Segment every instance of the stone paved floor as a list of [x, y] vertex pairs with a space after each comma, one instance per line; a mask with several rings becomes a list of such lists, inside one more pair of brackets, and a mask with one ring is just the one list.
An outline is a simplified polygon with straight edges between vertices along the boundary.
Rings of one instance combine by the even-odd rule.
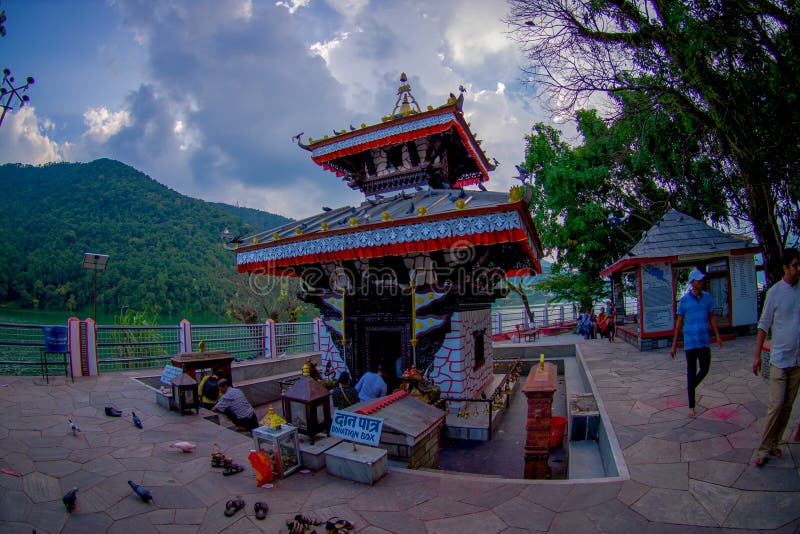
[[[699, 389], [699, 416], [692, 420], [686, 416], [683, 359], [670, 360], [667, 350], [639, 353], [626, 344], [595, 340], [579, 344], [618, 436], [630, 474], [630, 480], [578, 482], [563, 481], [537, 482], [394, 470], [372, 487], [330, 477], [325, 473], [295, 474], [267, 489], [255, 487], [252, 469], [228, 478], [210, 468], [209, 455], [214, 442], [244, 465], [251, 440], [197, 417], [180, 417], [157, 408], [152, 393], [125, 374], [107, 374], [66, 384], [59, 378], [46, 385], [33, 377], [0, 377], [0, 467], [20, 471], [21, 478], [0, 473], [0, 532], [176, 532], [277, 532], [298, 512], [323, 518], [338, 516], [354, 522], [357, 532], [439, 533], [590, 532], [651, 533], [800, 531], [800, 443], [783, 444], [783, 457], [758, 470], [751, 460], [762, 426], [767, 388], [765, 382], [748, 371], [754, 338], [741, 338], [714, 352], [711, 372]], [[134, 409], [144, 422], [144, 430], [137, 430], [128, 419], [109, 419], [102, 412], [109, 403], [127, 412]], [[225, 501], [238, 494], [249, 504], [246, 510], [229, 519], [223, 516]], [[128, 489], [127, 479], [145, 485], [153, 492], [155, 504], [145, 505]], [[70, 516], [64, 511], [60, 496], [75, 485], [79, 488], [77, 508]], [[251, 507], [257, 499], [268, 503], [271, 511], [265, 521], [256, 521]], [[186, 455], [168, 446], [179, 439], [198, 443], [198, 452]], [[74, 437], [66, 426], [70, 416], [82, 430]]]

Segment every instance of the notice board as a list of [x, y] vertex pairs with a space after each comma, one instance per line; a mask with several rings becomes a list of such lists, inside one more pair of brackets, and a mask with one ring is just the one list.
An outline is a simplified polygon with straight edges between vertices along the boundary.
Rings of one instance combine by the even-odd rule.
[[674, 329], [674, 322], [672, 280], [671, 264], [667, 262], [656, 262], [641, 265], [640, 272], [641, 285], [642, 332], [660, 332]]

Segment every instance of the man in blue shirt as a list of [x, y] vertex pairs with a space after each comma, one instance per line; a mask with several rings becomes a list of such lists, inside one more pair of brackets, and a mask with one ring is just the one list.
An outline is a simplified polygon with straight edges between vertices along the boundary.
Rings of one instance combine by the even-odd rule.
[[755, 355], [753, 363], [753, 371], [757, 376], [762, 366], [761, 356], [762, 348], [768, 332], [772, 331], [769, 383], [769, 395], [770, 399], [762, 441], [756, 453], [756, 465], [761, 466], [765, 464], [769, 455], [780, 457], [782, 452], [778, 445], [789, 421], [793, 405], [800, 386], [800, 289], [800, 252], [794, 248], [785, 248], [782, 258], [784, 277], [770, 288], [767, 293], [758, 327]]
[[[687, 385], [690, 417], [695, 417], [695, 389], [706, 376], [710, 368], [711, 350], [710, 352], [709, 324], [717, 339], [719, 348], [722, 349], [722, 341], [713, 315], [714, 301], [708, 292], [702, 290], [704, 283], [705, 274], [696, 268], [691, 271], [689, 276], [690, 290], [679, 301], [671, 351], [671, 356], [674, 360], [677, 349], [677, 337], [683, 329], [684, 347], [687, 364]], [[697, 369], [698, 361], [700, 366], [699, 373]]]
[[383, 372], [382, 367], [379, 365], [376, 370], [365, 373], [358, 382], [355, 387], [359, 397], [359, 401], [365, 401], [380, 397], [385, 396], [387, 392], [387, 386], [382, 376]]

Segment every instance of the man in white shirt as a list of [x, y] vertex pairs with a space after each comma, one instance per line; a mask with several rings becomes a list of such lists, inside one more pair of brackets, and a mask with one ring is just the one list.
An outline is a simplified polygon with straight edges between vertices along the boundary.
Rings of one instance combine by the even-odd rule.
[[800, 284], [800, 252], [794, 248], [786, 248], [782, 258], [784, 277], [769, 289], [758, 326], [755, 354], [752, 367], [754, 374], [758, 375], [762, 364], [761, 357], [762, 347], [770, 327], [772, 331], [769, 386], [770, 401], [762, 441], [756, 453], [756, 466], [763, 466], [767, 461], [769, 455], [778, 457], [782, 455], [779, 443], [788, 423], [800, 383]]

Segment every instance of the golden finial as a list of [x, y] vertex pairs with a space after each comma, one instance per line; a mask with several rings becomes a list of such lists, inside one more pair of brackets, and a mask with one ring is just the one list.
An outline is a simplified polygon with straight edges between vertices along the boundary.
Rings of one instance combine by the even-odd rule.
[[201, 352], [205, 352], [206, 348], [206, 344], [204, 340], [200, 340], [198, 344], [198, 351]]
[[267, 412], [260, 422], [261, 425], [266, 426], [272, 428], [276, 428], [288, 423], [288, 422], [275, 412], [273, 407], [274, 406], [270, 405]]
[[321, 222], [320, 226], [322, 230], [323, 231], [327, 231], [329, 228], [329, 226], [327, 222], [323, 221], [324, 222]]
[[407, 81], [407, 77], [405, 73], [402, 73], [400, 78], [401, 84], [398, 88], [397, 93], [398, 96], [391, 114], [388, 119], [394, 118], [398, 116], [406, 116], [421, 112], [420, 107], [413, 95], [411, 93], [411, 88]]
[[540, 359], [539, 366], [541, 371], [545, 371], [544, 370], [545, 359], [544, 354], [540, 354]]
[[298, 227], [294, 229], [295, 234], [299, 236], [300, 234], [301, 236], [303, 232], [301, 228]]
[[391, 220], [391, 216], [388, 211], [384, 211], [381, 213], [381, 217], [383, 221], [387, 221]]
[[464, 207], [466, 206], [466, 202], [462, 199], [458, 199], [455, 203], [456, 208], [460, 210], [465, 208]]
[[349, 218], [349, 223], [351, 227], [356, 227], [358, 224], [358, 219], [354, 216]]
[[257, 237], [254, 237], [253, 240], [253, 244], [256, 245], [260, 242], [259, 241]]
[[427, 210], [425, 206], [420, 206], [419, 208], [418, 206], [417, 212], [419, 216], [423, 216], [427, 215]]
[[309, 362], [305, 362], [302, 368], [302, 376], [307, 377], [311, 376], [310, 375], [311, 366]]
[[276, 241], [280, 239], [279, 234], [276, 232], [272, 234], [273, 240]]

